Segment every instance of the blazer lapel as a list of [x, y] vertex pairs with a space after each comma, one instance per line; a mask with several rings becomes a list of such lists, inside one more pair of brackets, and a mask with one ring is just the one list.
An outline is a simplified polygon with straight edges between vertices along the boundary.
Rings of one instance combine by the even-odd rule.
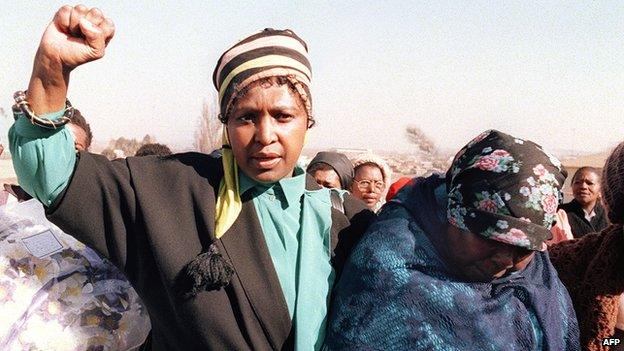
[[274, 349], [279, 350], [283, 348], [291, 333], [292, 325], [286, 303], [277, 274], [274, 268], [252, 200], [244, 199], [241, 213], [230, 229], [220, 239], [230, 260], [238, 275], [246, 295], [265, 333]]
[[[349, 223], [345, 216], [337, 210], [332, 206], [331, 211], [332, 224], [330, 232], [331, 232], [331, 236], [330, 243], [332, 251], [331, 255], [333, 258], [335, 254], [334, 250], [335, 250], [339, 240], [339, 234], [342, 229], [348, 227]], [[318, 190], [323, 188], [317, 183], [313, 177], [306, 173], [306, 190]]]

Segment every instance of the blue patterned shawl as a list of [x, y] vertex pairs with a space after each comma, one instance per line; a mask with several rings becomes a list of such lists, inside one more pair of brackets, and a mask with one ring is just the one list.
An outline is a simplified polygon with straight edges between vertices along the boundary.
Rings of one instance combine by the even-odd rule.
[[435, 175], [428, 178], [420, 178], [403, 188], [394, 200], [388, 204], [354, 250], [335, 289], [325, 348], [331, 350], [579, 350], [579, 335], [576, 317], [567, 291], [559, 279], [546, 252], [537, 252], [533, 260], [524, 270], [488, 283], [467, 283], [460, 280], [448, 269], [423, 231], [436, 233], [446, 219], [446, 190], [443, 179]]

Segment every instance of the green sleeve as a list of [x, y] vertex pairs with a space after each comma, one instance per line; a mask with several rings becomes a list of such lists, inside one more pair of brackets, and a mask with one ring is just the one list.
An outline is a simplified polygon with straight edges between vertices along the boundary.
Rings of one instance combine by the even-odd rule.
[[[22, 114], [18, 112], [16, 121], [9, 130], [9, 143], [14, 169], [20, 185], [27, 193], [41, 201], [44, 205], [49, 207], [68, 184], [74, 169], [76, 161], [76, 155], [73, 137], [69, 130], [64, 127], [56, 129], [47, 129], [34, 125]], [[63, 116], [64, 110], [41, 116], [54, 120]]]

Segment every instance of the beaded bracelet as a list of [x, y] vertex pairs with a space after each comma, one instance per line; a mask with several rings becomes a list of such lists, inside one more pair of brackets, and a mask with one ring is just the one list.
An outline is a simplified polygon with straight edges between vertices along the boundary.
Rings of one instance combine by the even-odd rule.
[[[34, 125], [49, 129], [55, 129], [68, 123], [74, 114], [74, 109], [68, 99], [66, 101], [66, 109], [62, 117], [57, 120], [52, 120], [35, 115], [26, 99], [26, 91], [18, 91], [14, 93], [15, 106], [13, 104], [13, 109], [14, 113], [22, 112], [30, 121]], [[15, 117], [17, 120], [17, 115]]]

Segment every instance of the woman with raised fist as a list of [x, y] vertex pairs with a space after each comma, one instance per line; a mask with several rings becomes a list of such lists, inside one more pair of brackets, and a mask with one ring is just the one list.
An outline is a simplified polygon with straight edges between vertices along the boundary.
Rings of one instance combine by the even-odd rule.
[[74, 151], [72, 136], [62, 125], [72, 112], [66, 96], [70, 72], [79, 65], [101, 58], [115, 31], [113, 23], [96, 8], [62, 6], [44, 33], [36, 57], [28, 91], [16, 93], [17, 119], [10, 132], [11, 151], [20, 184], [46, 206], [50, 220], [110, 258], [123, 269], [147, 305], [153, 326], [151, 348], [162, 350], [219, 350], [318, 349], [323, 342], [330, 290], [353, 243], [361, 234], [373, 215], [349, 196], [344, 197], [356, 211], [345, 215], [332, 208], [329, 191], [320, 187], [296, 165], [307, 131], [314, 123], [310, 91], [311, 69], [305, 42], [291, 31], [267, 29], [238, 42], [219, 58], [212, 79], [219, 93], [220, 118], [224, 125], [222, 158], [214, 158], [206, 154], [188, 153], [163, 157], [134, 157], [110, 162], [103, 156]]

